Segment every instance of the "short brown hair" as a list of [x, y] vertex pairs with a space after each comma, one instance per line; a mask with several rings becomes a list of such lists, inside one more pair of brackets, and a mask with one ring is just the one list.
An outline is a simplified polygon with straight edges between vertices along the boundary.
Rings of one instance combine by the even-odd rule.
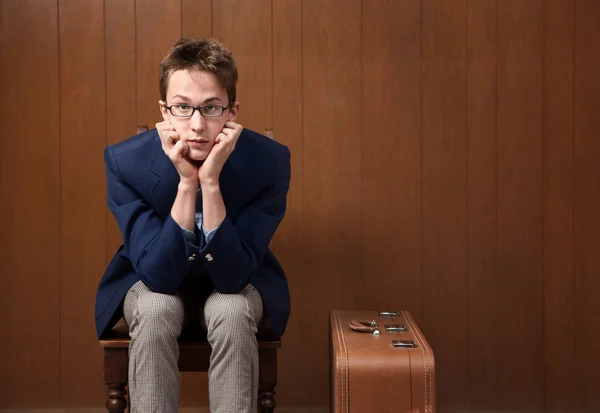
[[235, 102], [236, 98], [236, 85], [238, 78], [237, 68], [233, 59], [231, 52], [220, 43], [217, 39], [211, 38], [207, 39], [199, 38], [184, 37], [174, 44], [162, 61], [159, 67], [159, 88], [161, 99], [166, 102], [166, 95], [170, 76], [174, 71], [181, 70], [195, 70], [212, 73], [222, 87], [226, 89], [228, 96], [229, 103]]

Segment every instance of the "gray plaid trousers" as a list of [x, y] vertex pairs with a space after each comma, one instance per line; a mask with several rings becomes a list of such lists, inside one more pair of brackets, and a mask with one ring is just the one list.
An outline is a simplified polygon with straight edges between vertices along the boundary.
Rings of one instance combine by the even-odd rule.
[[[194, 315], [184, 314], [184, 302], [180, 296], [154, 293], [139, 280], [127, 293], [124, 303], [124, 316], [131, 337], [128, 387], [129, 385], [130, 413], [174, 413], [178, 411], [180, 388], [180, 376], [178, 368], [179, 349], [177, 341], [184, 324], [184, 319]], [[259, 371], [256, 333], [263, 314], [263, 305], [260, 295], [252, 285], [248, 284], [239, 294], [224, 294], [213, 292], [206, 301], [199, 317], [202, 325], [207, 330], [207, 337], [212, 350], [208, 375], [210, 408], [211, 413], [256, 413]]]

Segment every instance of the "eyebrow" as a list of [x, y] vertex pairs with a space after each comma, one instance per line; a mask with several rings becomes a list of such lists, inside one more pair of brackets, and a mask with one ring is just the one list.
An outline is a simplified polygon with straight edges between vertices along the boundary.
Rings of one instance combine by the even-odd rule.
[[[215, 97], [211, 97], [204, 100], [203, 104], [205, 104], [215, 102], [221, 102], [221, 100], [219, 97], [213, 96]], [[179, 99], [187, 102], [191, 102], [191, 99], [185, 96], [181, 95], [176, 95], [172, 97], [174, 98], [172, 99]]]

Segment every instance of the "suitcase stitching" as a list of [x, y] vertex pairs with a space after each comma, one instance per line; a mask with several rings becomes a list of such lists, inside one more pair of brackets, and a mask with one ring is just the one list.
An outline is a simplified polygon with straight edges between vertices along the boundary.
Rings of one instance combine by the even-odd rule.
[[[426, 372], [426, 383], [428, 391], [427, 392], [428, 398], [426, 407], [426, 411], [432, 411], [432, 390], [431, 367], [431, 357], [429, 347], [425, 345], [425, 341], [419, 329], [415, 326], [413, 329], [416, 331], [418, 336], [421, 343], [421, 348], [426, 350], [426, 361], [427, 359], [426, 367], [427, 365]], [[424, 351], [422, 350], [423, 357], [425, 357]], [[412, 318], [410, 322], [414, 325]]]
[[345, 406], [344, 413], [349, 412], [349, 367], [348, 352], [346, 342], [346, 337], [341, 321], [340, 317], [339, 322], [340, 331], [343, 337], [343, 341], [342, 341], [344, 349], [343, 365], [344, 365], [344, 391], [343, 395]]
[[[340, 346], [340, 350], [342, 365], [342, 379], [341, 381], [342, 385], [341, 400], [341, 405], [342, 413], [347, 413], [349, 408], [348, 395], [347, 384], [348, 386], [348, 376], [347, 349], [345, 346], [345, 336], [340, 317], [339, 318], [339, 313], [336, 309], [335, 314], [335, 320], [338, 327], [337, 331], [338, 339]], [[340, 339], [340, 335], [342, 336]]]
[[[427, 360], [424, 378], [426, 391], [425, 410], [427, 412], [432, 412], [431, 406], [432, 394], [431, 396], [432, 391], [431, 387], [432, 385], [432, 381], [430, 376], [431, 368], [431, 363], [430, 352], [428, 347], [423, 344], [425, 344], [424, 340], [421, 335], [420, 331], [413, 322], [412, 318], [408, 315], [406, 311], [403, 311], [405, 318], [410, 325], [416, 338], [418, 338], [420, 342], [421, 351], [423, 356]], [[425, 357], [425, 353], [423, 349], [427, 349], [427, 354]]]

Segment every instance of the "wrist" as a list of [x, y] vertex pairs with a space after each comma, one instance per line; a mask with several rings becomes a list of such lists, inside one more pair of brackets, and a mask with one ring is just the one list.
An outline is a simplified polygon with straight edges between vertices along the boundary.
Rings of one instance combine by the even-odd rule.
[[200, 185], [203, 190], [212, 188], [213, 189], [218, 189], [219, 187], [219, 179], [217, 178], [208, 178], [204, 179], [200, 179]]
[[220, 192], [220, 188], [219, 183], [218, 181], [201, 181], [200, 186], [201, 190], [204, 194]]
[[178, 185], [178, 191], [189, 192], [196, 192], [198, 189], [198, 182], [190, 181], [180, 181]]

